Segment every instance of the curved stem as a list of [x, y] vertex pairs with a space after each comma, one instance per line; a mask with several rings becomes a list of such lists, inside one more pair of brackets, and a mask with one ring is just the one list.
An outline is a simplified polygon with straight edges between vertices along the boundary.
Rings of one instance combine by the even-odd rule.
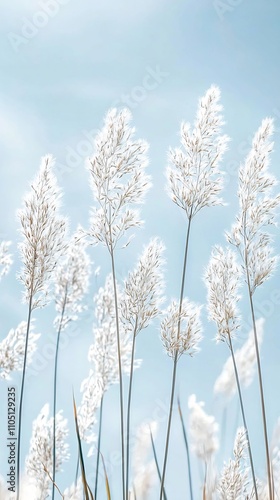
[[120, 333], [119, 323], [118, 304], [116, 278], [115, 269], [114, 254], [112, 245], [110, 251], [113, 282], [116, 322], [117, 342], [118, 360], [119, 382], [120, 411], [121, 427], [121, 445], [122, 467], [122, 486], [123, 500], [125, 500], [125, 458], [124, 435], [124, 419], [123, 396], [123, 390], [122, 371], [121, 356]]
[[59, 326], [57, 334], [57, 338], [55, 356], [54, 372], [53, 393], [53, 453], [52, 480], [53, 478], [52, 487], [52, 500], [54, 500], [55, 492], [55, 487], [56, 465], [56, 413], [57, 391], [57, 376], [58, 360], [58, 356], [60, 337], [64, 316], [67, 298], [67, 285], [66, 287], [65, 294], [61, 314]]
[[[173, 405], [174, 399], [176, 380], [177, 367], [178, 357], [178, 351], [176, 351], [174, 358], [173, 370], [171, 392], [170, 401], [168, 422], [166, 439], [164, 459], [162, 477], [160, 493], [160, 500], [162, 500], [165, 477], [166, 471], [168, 452], [171, 426]], [[191, 223], [192, 218], [191, 215], [188, 221], [187, 233], [186, 238], [184, 258], [182, 276], [180, 296], [179, 309], [179, 319], [178, 323], [177, 340], [180, 335], [181, 321], [181, 317], [182, 305], [184, 293], [185, 281], [186, 271], [188, 252], [189, 242]]]
[[253, 483], [255, 494], [255, 496], [256, 500], [258, 500], [258, 495], [256, 481], [252, 454], [250, 441], [247, 424], [245, 414], [242, 395], [241, 390], [240, 382], [237, 367], [235, 357], [232, 344], [231, 336], [229, 335], [228, 334], [229, 346], [231, 353], [234, 369], [238, 392], [241, 411], [243, 423], [245, 429], [248, 446], [249, 457], [252, 475]]
[[127, 417], [126, 440], [126, 500], [128, 500], [129, 486], [129, 466], [130, 452], [129, 448], [130, 444], [130, 426], [131, 404], [132, 389], [133, 375], [133, 371], [135, 351], [135, 347], [137, 327], [137, 319], [135, 325], [133, 336], [132, 348], [131, 361], [130, 372], [129, 383], [128, 400], [127, 413]]
[[247, 283], [253, 327], [255, 349], [257, 362], [257, 366], [259, 387], [261, 402], [261, 406], [263, 426], [265, 445], [266, 457], [266, 461], [268, 481], [269, 495], [269, 500], [273, 500], [273, 492], [274, 490], [271, 473], [271, 467], [269, 449], [267, 428], [266, 415], [264, 396], [262, 376], [258, 342], [254, 309], [253, 298], [253, 294], [250, 277], [249, 271], [248, 254], [248, 238], [246, 232], [246, 223], [247, 213], [246, 210], [243, 216], [244, 240], [244, 262], [245, 266]]
[[21, 438], [22, 416], [23, 401], [24, 393], [25, 377], [26, 371], [27, 359], [28, 345], [28, 341], [31, 322], [32, 306], [33, 294], [31, 294], [29, 301], [28, 315], [27, 324], [26, 335], [24, 355], [23, 366], [22, 380], [21, 384], [20, 399], [19, 406], [18, 425], [18, 429], [17, 452], [17, 468], [16, 472], [17, 482], [16, 489], [17, 487], [17, 494], [16, 499], [19, 500], [20, 488], [20, 464], [21, 442]]
[[96, 468], [95, 486], [94, 499], [97, 500], [98, 480], [99, 467], [100, 455], [101, 437], [102, 431], [102, 427], [103, 407], [103, 403], [104, 395], [103, 393], [100, 404], [99, 423], [98, 440], [97, 449]]
[[[153, 454], [155, 462], [158, 475], [160, 483], [161, 483], [161, 475], [159, 466], [156, 451], [154, 441], [151, 429], [150, 427], [150, 433], [152, 448], [153, 450]], [[164, 487], [163, 492], [164, 500], [167, 500], [166, 492]]]
[[193, 492], [192, 481], [191, 468], [190, 457], [188, 441], [187, 435], [184, 422], [182, 413], [181, 409], [180, 400], [178, 396], [178, 408], [181, 422], [184, 440], [185, 445], [187, 454], [188, 472], [189, 481], [190, 495], [190, 499], [193, 500]]
[[[273, 500], [273, 487], [271, 473], [271, 468], [269, 448], [267, 427], [266, 416], [266, 411], [265, 406], [263, 385], [262, 376], [260, 357], [256, 327], [254, 308], [252, 294], [250, 288], [249, 282], [248, 280], [249, 293], [250, 305], [253, 327], [255, 348], [256, 354], [258, 373], [259, 388], [260, 392], [263, 427], [265, 442], [266, 460], [268, 480], [269, 496], [270, 500]], [[248, 268], [247, 270], [247, 278], [249, 278]]]

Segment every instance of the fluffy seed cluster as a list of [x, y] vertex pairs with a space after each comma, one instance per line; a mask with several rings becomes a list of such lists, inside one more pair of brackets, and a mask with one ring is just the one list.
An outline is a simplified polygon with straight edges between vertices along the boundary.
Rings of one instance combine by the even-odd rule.
[[70, 241], [65, 256], [60, 261], [56, 268], [55, 275], [55, 299], [56, 309], [59, 313], [55, 319], [54, 323], [57, 328], [64, 329], [69, 322], [77, 319], [79, 313], [83, 311], [84, 307], [81, 303], [88, 289], [90, 272], [90, 260], [85, 248], [85, 243], [83, 239], [78, 239], [75, 234]]
[[[251, 329], [247, 340], [240, 349], [235, 350], [235, 359], [240, 382], [244, 387], [248, 387], [252, 382], [255, 374], [256, 362], [256, 356], [254, 336], [254, 331]], [[232, 358], [231, 354], [224, 365], [221, 373], [217, 379], [214, 386], [214, 393], [225, 395], [229, 400], [236, 392], [236, 381]], [[256, 327], [258, 343], [260, 349], [263, 339], [264, 323], [264, 319], [262, 317], [256, 321]]]
[[[48, 290], [48, 286], [52, 273], [56, 266], [57, 260], [65, 249], [64, 239], [66, 230], [66, 220], [58, 214], [60, 204], [61, 192], [57, 185], [56, 179], [52, 171], [54, 162], [51, 156], [46, 156], [42, 160], [39, 172], [31, 187], [31, 192], [24, 199], [24, 208], [18, 212], [21, 224], [21, 231], [23, 239], [19, 246], [24, 267], [20, 275], [20, 279], [23, 283], [25, 287], [25, 300], [29, 302], [32, 298], [32, 308], [40, 307], [45, 304], [45, 300]], [[36, 299], [33, 298], [37, 295]]]
[[222, 341], [228, 342], [228, 337], [233, 335], [240, 326], [240, 320], [237, 305], [240, 298], [238, 294], [238, 290], [240, 286], [241, 269], [236, 260], [235, 253], [228, 249], [224, 250], [220, 247], [215, 247], [212, 253], [204, 278], [208, 293], [208, 306], [209, 318], [216, 323], [218, 331], [216, 337], [217, 342]]
[[170, 164], [167, 169], [168, 189], [171, 199], [186, 212], [188, 218], [190, 219], [205, 206], [213, 206], [221, 203], [223, 201], [218, 197], [223, 186], [222, 177], [222, 173], [219, 168], [222, 159], [229, 139], [226, 135], [221, 135], [222, 126], [224, 122], [221, 113], [222, 107], [219, 103], [220, 97], [220, 90], [213, 85], [200, 100], [198, 107], [197, 115], [193, 130], [192, 131], [189, 123], [182, 123], [181, 128], [181, 148], [171, 149], [169, 153], [169, 158]]
[[[110, 273], [106, 279], [104, 287], [101, 287], [94, 298], [95, 308], [95, 315], [96, 321], [93, 328], [94, 338], [94, 343], [90, 346], [88, 357], [94, 368], [90, 370], [89, 376], [83, 382], [81, 387], [82, 397], [81, 405], [78, 410], [81, 437], [88, 442], [92, 442], [94, 438], [93, 428], [96, 422], [96, 412], [100, 404], [102, 397], [111, 385], [119, 382], [118, 359], [115, 306], [114, 299], [112, 275]], [[130, 370], [132, 343], [131, 331], [125, 328], [122, 321], [120, 324], [120, 340], [121, 358], [123, 374], [129, 374]], [[123, 302], [123, 296], [121, 291], [118, 286], [117, 294], [118, 292], [119, 302]], [[140, 360], [135, 360], [134, 364], [134, 368], [140, 367]]]
[[9, 247], [11, 243], [12, 242], [7, 241], [4, 241], [0, 242], [0, 279], [9, 272], [9, 270], [13, 262], [11, 254], [9, 254]]
[[234, 454], [234, 459], [230, 459], [228, 463], [224, 465], [219, 481], [217, 489], [219, 493], [219, 500], [241, 500], [249, 498], [248, 489], [248, 469], [246, 465], [246, 459], [247, 441], [245, 428], [240, 427], [237, 431], [235, 439], [233, 454]]
[[218, 440], [216, 435], [218, 431], [218, 425], [213, 416], [207, 415], [203, 409], [204, 403], [196, 401], [196, 395], [191, 395], [188, 400], [188, 404], [190, 412], [189, 419], [189, 431], [193, 450], [199, 458], [207, 462], [211, 459], [212, 455], [218, 450]]
[[[3, 339], [0, 344], [0, 378], [9, 379], [12, 371], [22, 371], [23, 365], [27, 325], [26, 321], [22, 321], [16, 328], [10, 330], [6, 338]], [[33, 356], [37, 348], [37, 341], [41, 334], [34, 333], [34, 324], [32, 320], [30, 327], [27, 362], [28, 366], [32, 361]]]
[[81, 439], [88, 443], [91, 443], [95, 441], [96, 437], [93, 430], [94, 427], [97, 422], [96, 413], [100, 405], [101, 399], [104, 393], [103, 388], [95, 372], [91, 369], [88, 376], [83, 381], [80, 388], [82, 395], [82, 400], [77, 412], [78, 414], [78, 422], [80, 435]]
[[177, 352], [178, 359], [183, 354], [188, 354], [191, 356], [200, 350], [199, 349], [198, 345], [202, 338], [201, 334], [202, 330], [202, 327], [200, 319], [201, 306], [198, 306], [185, 298], [183, 300], [181, 310], [180, 309], [178, 301], [173, 300], [166, 310], [164, 317], [161, 323], [161, 339], [164, 347], [168, 355], [174, 359]]
[[119, 239], [131, 228], [141, 224], [138, 212], [130, 207], [142, 203], [146, 192], [150, 185], [150, 179], [145, 172], [147, 164], [147, 143], [141, 140], [134, 139], [135, 128], [130, 127], [131, 114], [126, 108], [118, 112], [114, 108], [107, 113], [104, 126], [95, 139], [95, 154], [89, 161], [89, 169], [91, 177], [91, 185], [94, 197], [97, 204], [91, 211], [91, 226], [88, 234], [96, 240], [104, 243], [110, 251], [115, 247]]
[[124, 300], [120, 302], [121, 310], [121, 318], [129, 325], [136, 335], [143, 329], [147, 327], [151, 320], [160, 314], [160, 307], [163, 301], [164, 284], [162, 271], [163, 261], [162, 256], [164, 249], [162, 242], [155, 238], [146, 246], [140, 258], [135, 270], [129, 274], [124, 284]]
[[[50, 494], [51, 481], [49, 475], [52, 471], [53, 457], [53, 418], [49, 418], [49, 406], [47, 403], [42, 409], [38, 416], [33, 422], [32, 437], [31, 437], [29, 453], [26, 459], [26, 473], [34, 483], [40, 489], [40, 496], [37, 500], [44, 500]], [[60, 471], [63, 463], [69, 459], [68, 445], [65, 441], [68, 435], [67, 420], [62, 415], [61, 411], [56, 414], [56, 472]]]
[[[119, 382], [117, 343], [116, 328], [116, 320], [113, 287], [113, 281], [111, 273], [105, 281], [105, 286], [100, 288], [94, 299], [96, 305], [95, 314], [97, 323], [94, 327], [94, 342], [89, 351], [89, 361], [93, 363], [95, 367], [95, 372], [105, 392], [112, 384]], [[130, 331], [124, 328], [121, 322], [120, 335], [120, 344], [122, 367], [123, 373], [129, 374], [130, 369], [132, 342]], [[119, 304], [123, 301], [123, 296], [122, 291], [118, 289]], [[135, 367], [139, 367], [139, 359], [135, 363]]]
[[276, 184], [276, 179], [268, 172], [268, 168], [273, 145], [271, 141], [271, 137], [273, 133], [273, 119], [264, 119], [252, 142], [252, 148], [245, 161], [244, 165], [241, 165], [239, 173], [239, 201], [240, 209], [231, 231], [227, 236], [229, 242], [236, 246], [240, 252], [246, 273], [246, 279], [249, 285], [251, 293], [254, 293], [255, 289], [268, 279], [275, 267], [277, 262], [277, 257], [273, 256], [273, 252], [270, 244], [271, 236], [263, 231], [263, 228], [274, 223], [275, 217], [275, 209], [280, 205], [280, 195], [273, 195], [272, 192]]

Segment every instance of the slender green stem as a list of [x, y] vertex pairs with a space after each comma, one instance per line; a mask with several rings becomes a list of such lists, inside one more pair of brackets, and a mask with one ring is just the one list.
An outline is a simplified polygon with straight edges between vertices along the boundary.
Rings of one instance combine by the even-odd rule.
[[178, 408], [181, 422], [184, 439], [187, 454], [188, 472], [189, 481], [190, 495], [190, 499], [193, 500], [193, 492], [192, 481], [191, 468], [190, 457], [188, 441], [185, 426], [181, 409], [180, 400], [178, 396]]
[[16, 499], [19, 500], [20, 490], [20, 470], [21, 438], [22, 416], [23, 401], [26, 369], [27, 361], [28, 345], [28, 341], [30, 329], [31, 322], [32, 306], [33, 294], [30, 295], [29, 303], [27, 324], [25, 345], [23, 365], [23, 369], [21, 386], [19, 406], [18, 423], [18, 428], [17, 451], [17, 468], [16, 472], [17, 482], [16, 489], [17, 487], [17, 495]]
[[98, 439], [97, 450], [96, 465], [96, 469], [95, 486], [94, 499], [97, 500], [98, 480], [99, 469], [100, 453], [101, 442], [102, 428], [103, 407], [103, 403], [104, 395], [103, 393], [100, 404], [99, 421]]
[[236, 362], [232, 344], [231, 335], [228, 335], [229, 345], [229, 346], [231, 353], [234, 369], [234, 370], [237, 386], [239, 398], [242, 417], [243, 423], [245, 429], [248, 446], [249, 457], [254, 488], [256, 500], [258, 500], [258, 494], [255, 475], [253, 460], [249, 435], [246, 419], [245, 414], [241, 389], [239, 377]]
[[[153, 436], [150, 428], [150, 433], [151, 441], [153, 452], [155, 462], [158, 475], [160, 483], [161, 483], [161, 475], [159, 466], [156, 451]], [[163, 492], [164, 500], [167, 500], [166, 492], [164, 487]]]
[[268, 480], [269, 494], [269, 499], [273, 500], [273, 487], [271, 473], [271, 468], [269, 448], [267, 427], [266, 416], [266, 411], [265, 406], [263, 384], [260, 358], [256, 326], [254, 307], [252, 293], [250, 287], [248, 267], [247, 268], [247, 279], [249, 295], [251, 313], [253, 326], [255, 349], [256, 353], [258, 377], [260, 394], [261, 400], [261, 405], [263, 425], [264, 436], [265, 442], [266, 460]]
[[116, 321], [117, 343], [118, 360], [119, 382], [120, 411], [121, 427], [121, 445], [122, 467], [122, 486], [123, 500], [125, 500], [125, 457], [124, 434], [124, 419], [123, 396], [123, 388], [122, 371], [121, 356], [120, 333], [119, 323], [118, 302], [117, 289], [115, 269], [114, 253], [112, 245], [110, 251], [113, 282]]
[[65, 294], [61, 314], [59, 326], [57, 334], [56, 350], [55, 355], [54, 371], [53, 394], [53, 456], [52, 473], [53, 477], [52, 490], [52, 500], [54, 500], [55, 495], [56, 463], [56, 413], [57, 391], [57, 378], [58, 360], [58, 356], [60, 337], [64, 317], [67, 298], [67, 285], [66, 287]]
[[[163, 466], [162, 478], [160, 492], [160, 500], [162, 500], [164, 484], [166, 471], [168, 452], [170, 435], [172, 416], [174, 398], [175, 392], [176, 379], [178, 356], [178, 351], [176, 351], [174, 356], [173, 371], [172, 380], [170, 401], [168, 422], [166, 439], [164, 459]], [[184, 258], [182, 276], [180, 296], [179, 309], [179, 318], [178, 323], [177, 340], [180, 336], [181, 320], [181, 315], [185, 284], [186, 269], [187, 263], [188, 252], [189, 242], [191, 223], [192, 218], [191, 215], [188, 221]]]
[[137, 321], [136, 319], [135, 329], [134, 327], [132, 346], [131, 363], [130, 370], [129, 385], [128, 396], [127, 417], [126, 440], [126, 500], [128, 500], [129, 486], [129, 470], [130, 450], [129, 448], [130, 444], [130, 425], [131, 407], [132, 387], [133, 377], [133, 373], [135, 350], [136, 337], [137, 329]]

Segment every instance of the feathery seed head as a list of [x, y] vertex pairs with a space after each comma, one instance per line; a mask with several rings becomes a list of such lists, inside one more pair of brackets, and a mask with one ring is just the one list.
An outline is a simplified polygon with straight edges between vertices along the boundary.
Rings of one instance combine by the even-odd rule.
[[[110, 274], [106, 279], [104, 288], [100, 288], [94, 299], [96, 306], [95, 313], [97, 320], [97, 325], [94, 326], [94, 342], [89, 351], [89, 361], [94, 364], [96, 373], [104, 392], [108, 389], [110, 385], [119, 382], [118, 357], [117, 343], [116, 324], [115, 310], [112, 275]], [[126, 326], [123, 322], [120, 322], [120, 346], [123, 374], [129, 374], [130, 370], [132, 343], [131, 331]], [[119, 304], [124, 300], [122, 291], [118, 289]], [[134, 369], [140, 366], [140, 360], [135, 360]]]
[[263, 121], [254, 138], [252, 143], [252, 147], [245, 161], [244, 165], [241, 165], [239, 173], [239, 189], [238, 193], [240, 209], [230, 233], [226, 234], [229, 242], [237, 247], [240, 253], [244, 267], [244, 272], [248, 272], [250, 292], [253, 293], [257, 287], [269, 278], [275, 268], [278, 258], [273, 255], [273, 251], [270, 245], [271, 240], [271, 236], [263, 231], [264, 227], [275, 223], [275, 209], [280, 205], [280, 194], [274, 195], [272, 192], [277, 183], [276, 179], [268, 172], [268, 168], [270, 161], [270, 156], [273, 149], [273, 144], [270, 139], [273, 133], [273, 120], [268, 118]]
[[81, 439], [88, 443], [92, 443], [95, 439], [95, 435], [93, 431], [93, 428], [97, 421], [96, 418], [96, 412], [100, 405], [101, 399], [104, 393], [102, 383], [96, 375], [93, 370], [90, 370], [88, 377], [84, 379], [81, 385], [82, 400], [81, 404], [78, 409], [78, 415], [79, 431]]
[[97, 421], [96, 416], [97, 409], [99, 408], [102, 396], [104, 393], [102, 384], [102, 380], [100, 381], [92, 369], [90, 369], [89, 376], [85, 379], [83, 381], [81, 385], [82, 398], [82, 402], [77, 411], [78, 415], [78, 419], [79, 431], [81, 439], [88, 443], [95, 441], [96, 437], [93, 431], [93, 428]]
[[[53, 461], [53, 418], [49, 418], [49, 406], [47, 403], [42, 409], [38, 416], [34, 421], [29, 453], [26, 459], [26, 473], [35, 485], [39, 486], [41, 496], [37, 500], [43, 500], [50, 494], [51, 481], [48, 473], [51, 474]], [[56, 472], [60, 471], [63, 462], [69, 459], [68, 446], [65, 441], [68, 434], [67, 421], [62, 415], [61, 411], [56, 414]]]
[[45, 305], [45, 298], [47, 294], [49, 281], [56, 266], [57, 260], [65, 249], [64, 237], [66, 230], [66, 220], [58, 214], [60, 204], [61, 192], [57, 185], [56, 179], [52, 171], [54, 161], [51, 156], [46, 156], [42, 160], [39, 172], [31, 186], [31, 191], [24, 197], [24, 208], [18, 212], [21, 224], [21, 232], [23, 239], [19, 246], [24, 267], [19, 277], [25, 287], [25, 300], [29, 302], [32, 298], [32, 309]]
[[146, 328], [152, 319], [159, 315], [160, 311], [160, 307], [164, 299], [163, 297], [164, 285], [162, 270], [163, 262], [162, 256], [164, 249], [162, 242], [155, 238], [145, 248], [134, 271], [130, 273], [124, 284], [124, 300], [122, 300], [120, 305], [121, 309], [121, 319], [127, 324], [129, 324], [136, 335], [143, 329]]
[[240, 317], [239, 319], [237, 304], [240, 298], [238, 291], [240, 284], [241, 269], [236, 260], [235, 253], [229, 249], [223, 250], [223, 248], [217, 246], [213, 250], [208, 266], [205, 273], [204, 279], [208, 292], [208, 306], [209, 318], [216, 323], [218, 331], [216, 337], [217, 342], [222, 341], [228, 342], [228, 336], [232, 337], [240, 326]]
[[223, 203], [219, 195], [223, 187], [222, 174], [219, 167], [228, 143], [229, 139], [226, 135], [221, 135], [221, 129], [224, 123], [221, 114], [222, 106], [219, 104], [220, 94], [218, 87], [212, 86], [200, 100], [193, 131], [188, 123], [181, 124], [181, 142], [182, 148], [170, 149], [169, 156], [170, 164], [167, 169], [168, 187], [168, 191], [171, 198], [178, 206], [185, 210], [188, 218], [193, 218], [204, 206], [212, 206]]
[[178, 301], [173, 300], [166, 310], [165, 315], [161, 323], [161, 339], [168, 355], [174, 359], [177, 351], [179, 357], [183, 354], [188, 354], [191, 356], [200, 350], [199, 349], [198, 345], [202, 338], [201, 334], [202, 328], [200, 317], [201, 306], [198, 306], [185, 298], [182, 303], [181, 312], [180, 310]]
[[118, 241], [130, 228], [140, 226], [142, 222], [137, 211], [130, 207], [143, 203], [145, 194], [150, 186], [150, 177], [146, 175], [145, 170], [148, 162], [147, 157], [147, 143], [141, 140], [134, 139], [135, 128], [130, 127], [131, 114], [126, 108], [119, 112], [115, 109], [111, 109], [106, 116], [104, 126], [95, 139], [95, 154], [89, 161], [89, 169], [91, 177], [91, 185], [94, 197], [97, 204], [91, 211], [91, 226], [88, 233], [95, 241], [104, 243], [110, 251], [115, 247]]
[[[11, 329], [6, 337], [0, 344], [0, 378], [6, 379], [10, 379], [10, 373], [14, 371], [21, 371], [23, 367], [24, 354], [25, 350], [25, 342], [27, 329], [27, 325], [26, 321], [22, 321], [17, 327], [16, 329]], [[37, 348], [37, 341], [41, 334], [34, 334], [34, 324], [31, 320], [29, 335], [27, 362], [27, 366], [31, 363], [34, 354]]]
[[77, 319], [79, 313], [80, 313], [86, 308], [81, 303], [87, 290], [89, 285], [90, 267], [90, 260], [85, 248], [85, 240], [76, 238], [76, 234], [74, 234], [70, 241], [66, 251], [66, 255], [61, 259], [55, 270], [55, 297], [56, 309], [59, 313], [55, 319], [54, 323], [57, 328], [65, 328], [68, 323]]
[[224, 465], [218, 484], [219, 500], [242, 500], [245, 498], [249, 498], [248, 487], [248, 468], [246, 465], [246, 452], [248, 445], [246, 434], [246, 430], [242, 427], [237, 429], [235, 440], [233, 453], [234, 455], [234, 459], [230, 459], [229, 462]]

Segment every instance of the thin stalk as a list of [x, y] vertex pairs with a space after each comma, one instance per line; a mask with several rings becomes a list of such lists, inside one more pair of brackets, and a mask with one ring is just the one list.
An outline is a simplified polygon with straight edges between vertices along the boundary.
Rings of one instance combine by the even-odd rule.
[[262, 415], [264, 436], [265, 442], [266, 460], [268, 480], [269, 492], [269, 499], [273, 500], [273, 490], [271, 472], [271, 468], [269, 448], [267, 427], [265, 406], [263, 384], [261, 367], [259, 349], [257, 336], [255, 316], [253, 300], [252, 293], [250, 289], [248, 268], [246, 265], [248, 287], [250, 303], [251, 314], [252, 318], [254, 335], [254, 339], [256, 355], [258, 372], [259, 390], [260, 390], [261, 404]]
[[[153, 436], [150, 428], [150, 433], [151, 441], [153, 452], [155, 462], [158, 475], [160, 483], [161, 483], [161, 475], [159, 466], [156, 451]], [[164, 500], [167, 500], [166, 492], [165, 491], [165, 487], [163, 492], [164, 498]]]
[[[178, 356], [178, 351], [176, 351], [174, 359], [173, 370], [171, 391], [169, 412], [167, 432], [166, 439], [164, 459], [162, 477], [160, 493], [160, 500], [162, 500], [164, 484], [166, 471], [168, 452], [171, 426], [173, 405], [175, 392], [176, 379]], [[177, 339], [179, 338], [180, 334], [181, 321], [180, 319], [182, 308], [183, 296], [184, 294], [185, 280], [187, 261], [189, 242], [191, 223], [191, 214], [188, 221], [185, 249], [183, 266], [181, 286], [179, 308], [179, 317], [178, 326]]]
[[97, 500], [97, 499], [98, 479], [100, 455], [101, 440], [102, 428], [103, 407], [103, 402], [104, 396], [103, 394], [101, 400], [100, 404], [99, 423], [98, 440], [97, 449], [96, 468], [95, 488], [94, 496], [95, 500]]
[[131, 404], [132, 389], [133, 375], [133, 371], [135, 351], [136, 336], [137, 330], [137, 319], [136, 321], [133, 336], [132, 350], [131, 359], [130, 373], [129, 382], [128, 401], [127, 412], [127, 417], [126, 440], [126, 500], [128, 500], [129, 486], [129, 466], [130, 452], [129, 448], [130, 444], [130, 426]]
[[123, 389], [122, 372], [121, 357], [120, 334], [119, 322], [118, 305], [117, 289], [116, 280], [115, 267], [114, 256], [114, 251], [111, 245], [110, 251], [112, 272], [114, 293], [114, 297], [116, 320], [117, 343], [118, 359], [119, 383], [120, 408], [121, 430], [121, 445], [122, 467], [122, 484], [123, 500], [125, 500], [125, 457], [124, 434], [124, 419], [123, 396]]
[[269, 499], [273, 500], [273, 489], [271, 473], [271, 467], [269, 450], [268, 437], [265, 406], [263, 386], [261, 366], [260, 359], [258, 341], [257, 336], [255, 316], [253, 300], [253, 293], [251, 288], [249, 271], [248, 258], [247, 238], [246, 231], [246, 211], [243, 218], [244, 236], [244, 261], [246, 273], [247, 282], [250, 305], [254, 336], [255, 349], [256, 353], [257, 365], [259, 387], [261, 402], [261, 407], [263, 424], [264, 438], [265, 442], [266, 460], [267, 471], [269, 492]]
[[191, 469], [190, 456], [188, 442], [187, 435], [184, 422], [182, 413], [181, 409], [180, 400], [178, 396], [178, 408], [181, 422], [185, 445], [187, 454], [188, 472], [189, 483], [190, 493], [190, 499], [193, 500], [193, 493], [192, 480]]
[[79, 467], [80, 464], [79, 453], [78, 454], [76, 467], [75, 480], [75, 486], [77, 486], [78, 479]]
[[17, 469], [16, 473], [17, 481], [17, 493], [16, 500], [19, 500], [20, 488], [20, 464], [21, 442], [21, 437], [22, 415], [23, 401], [24, 391], [25, 379], [27, 359], [28, 345], [28, 341], [31, 321], [33, 294], [31, 294], [29, 301], [28, 314], [26, 334], [25, 347], [24, 354], [23, 369], [21, 386], [19, 406], [18, 427], [17, 453]]
[[64, 316], [67, 298], [67, 285], [66, 287], [64, 299], [60, 320], [59, 326], [57, 334], [56, 350], [55, 355], [54, 373], [53, 394], [53, 460], [52, 475], [53, 479], [52, 488], [52, 500], [54, 500], [55, 494], [55, 487], [56, 465], [56, 413], [57, 391], [57, 376], [58, 360], [58, 356], [60, 337]]
[[234, 370], [237, 386], [239, 398], [242, 417], [243, 423], [245, 429], [248, 446], [249, 457], [252, 476], [255, 495], [256, 500], [258, 500], [258, 495], [256, 481], [252, 454], [250, 441], [247, 424], [245, 414], [242, 395], [241, 390], [240, 382], [237, 368], [236, 363], [235, 357], [232, 344], [231, 335], [228, 335], [229, 345], [230, 350], [234, 367]]

